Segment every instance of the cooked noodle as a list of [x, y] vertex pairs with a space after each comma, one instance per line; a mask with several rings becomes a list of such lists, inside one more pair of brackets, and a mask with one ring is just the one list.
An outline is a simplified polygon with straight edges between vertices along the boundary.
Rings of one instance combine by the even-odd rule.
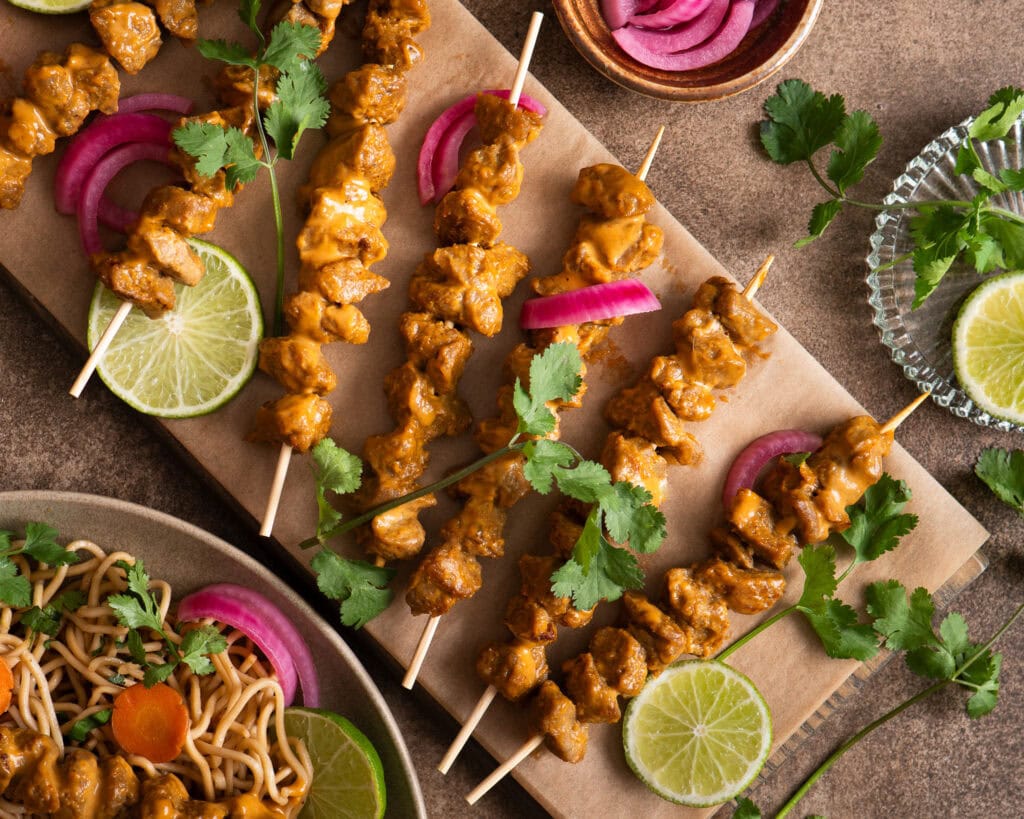
[[[110, 723], [92, 731], [80, 746], [102, 758], [121, 753], [143, 778], [169, 773], [179, 776], [195, 799], [216, 800], [249, 793], [291, 815], [297, 813], [312, 777], [311, 764], [304, 745], [296, 739], [285, 740], [283, 691], [270, 666], [241, 632], [221, 626], [229, 649], [210, 656], [215, 672], [198, 676], [183, 662], [165, 682], [181, 694], [189, 714], [189, 730], [182, 753], [173, 761], [157, 765], [140, 756], [125, 755], [115, 742]], [[50, 737], [64, 753], [63, 726], [110, 707], [125, 685], [142, 682], [143, 670], [132, 659], [124, 642], [129, 629], [119, 626], [113, 610], [105, 603], [107, 596], [127, 591], [125, 572], [116, 563], [136, 561], [127, 552], [106, 553], [94, 543], [78, 540], [66, 547], [80, 554], [80, 563], [43, 570], [19, 556], [14, 558], [32, 586], [32, 605], [42, 607], [68, 589], [80, 589], [87, 600], [77, 611], [64, 614], [61, 630], [54, 639], [20, 625], [24, 610], [0, 606], [0, 655], [12, 670], [15, 696], [1, 722], [28, 728]], [[167, 583], [153, 580], [149, 585], [165, 623], [164, 633], [177, 644], [182, 639], [167, 621], [173, 593]], [[148, 661], [163, 663], [165, 644], [158, 639], [144, 642]], [[0, 811], [17, 808], [0, 800]]]

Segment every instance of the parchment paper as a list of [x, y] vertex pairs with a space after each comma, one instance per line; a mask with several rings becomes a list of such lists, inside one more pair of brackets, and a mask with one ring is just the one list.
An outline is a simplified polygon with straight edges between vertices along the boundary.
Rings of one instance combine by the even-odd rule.
[[[509, 86], [516, 62], [456, 0], [433, 0], [434, 27], [421, 38], [428, 60], [411, 74], [409, 107], [389, 130], [399, 162], [395, 178], [387, 192], [389, 257], [373, 269], [393, 281], [390, 289], [362, 303], [374, 331], [364, 347], [332, 345], [327, 354], [338, 371], [333, 438], [358, 453], [367, 435], [391, 429], [382, 389], [383, 376], [402, 359], [396, 320], [407, 304], [407, 279], [419, 258], [433, 247], [432, 210], [419, 207], [414, 177], [419, 140], [439, 111], [477, 88]], [[721, 481], [732, 458], [754, 436], [785, 426], [824, 431], [862, 408], [784, 329], [766, 344], [771, 356], [757, 364], [708, 421], [691, 425], [706, 453], [698, 468], [673, 467], [665, 509], [670, 537], [659, 553], [645, 560], [651, 591], [658, 588], [663, 570], [707, 556], [706, 533], [718, 519]], [[650, 357], [670, 350], [670, 322], [685, 311], [697, 283], [724, 270], [663, 208], [650, 217], [667, 231], [664, 258], [643, 275], [664, 303], [662, 312], [630, 319], [614, 333], [605, 361], [590, 370], [585, 407], [563, 415], [563, 437], [596, 459], [607, 430], [599, 414], [610, 393], [638, 374]], [[20, 210], [0, 213], [0, 263], [84, 348], [85, 320], [94, 281], [80, 252], [74, 222], [53, 212], [51, 190], [57, 155], [37, 160]], [[555, 270], [580, 214], [566, 199], [579, 167], [612, 157], [555, 99], [530, 79], [525, 89], [551, 109], [542, 136], [525, 150], [526, 177], [520, 199], [501, 210], [505, 239], [528, 253], [538, 275]], [[483, 688], [470, 668], [483, 642], [508, 634], [500, 623], [506, 599], [518, 584], [517, 557], [528, 550], [547, 552], [545, 516], [557, 499], [531, 495], [511, 515], [506, 559], [484, 562], [484, 591], [445, 616], [419, 680], [456, 718], [465, 717]], [[981, 526], [897, 445], [887, 469], [910, 484], [921, 525], [898, 551], [857, 572], [842, 590], [847, 600], [860, 603], [860, 587], [875, 579], [896, 576], [909, 587], [939, 588], [987, 538]], [[541, 751], [522, 764], [515, 775], [556, 816], [691, 814], [650, 794], [629, 772], [622, 756], [619, 726], [594, 726], [586, 761], [572, 767]], [[735, 664], [753, 678], [772, 707], [777, 748], [851, 675], [856, 663], [828, 660], [801, 624], [791, 619], [735, 655]], [[229, 407], [204, 418], [168, 423], [166, 428], [209, 475], [257, 519], [261, 517], [278, 451], [242, 441], [257, 405], [281, 393], [277, 385], [259, 374]], [[266, 306], [272, 302], [274, 255], [269, 189], [265, 174], [221, 214], [211, 239], [239, 257], [257, 280]], [[62, 50], [71, 40], [95, 41], [84, 17], [52, 18], [0, 5], [0, 96], [16, 93], [22, 72], [40, 49]], [[201, 110], [213, 102], [206, 89], [214, 69], [194, 51], [172, 40], [138, 77], [123, 77], [124, 92], [174, 91], [196, 97]], [[521, 338], [515, 319], [527, 289], [522, 285], [507, 304], [505, 328], [495, 340], [476, 339], [476, 351], [462, 384], [476, 417], [492, 414], [502, 358]], [[288, 552], [305, 561], [295, 545], [314, 530], [315, 508], [308, 462], [294, 458], [274, 533]], [[401, 598], [366, 630], [404, 666], [411, 656], [426, 618], [413, 620]], [[527, 738], [521, 709], [498, 700], [476, 735], [501, 760]], [[290, 238], [299, 225], [291, 197], [323, 136], [306, 136], [299, 160], [280, 166]], [[430, 476], [476, 457], [475, 447], [467, 436], [434, 444]], [[201, 12], [202, 36], [241, 36], [233, 4], [224, 0]], [[345, 23], [321, 64], [330, 80], [356, 64], [357, 50]], [[591, 629], [580, 635], [565, 631], [550, 654], [552, 668], [582, 647]], [[658, 123], [640, 123], [633, 155], [620, 158], [629, 167], [637, 167]], [[437, 528], [454, 507], [446, 498], [424, 518], [435, 543]], [[125, 203], [139, 199], [151, 177], [121, 184]], [[89, 395], [105, 388], [95, 378], [77, 404], [82, 413], [90, 412]], [[597, 623], [613, 622], [618, 606], [602, 606]], [[755, 620], [736, 616], [735, 634], [748, 630]], [[395, 586], [403, 591], [410, 567], [404, 567]], [[297, 259], [289, 239], [289, 268], [293, 277]], [[730, 271], [744, 282], [753, 271]]]

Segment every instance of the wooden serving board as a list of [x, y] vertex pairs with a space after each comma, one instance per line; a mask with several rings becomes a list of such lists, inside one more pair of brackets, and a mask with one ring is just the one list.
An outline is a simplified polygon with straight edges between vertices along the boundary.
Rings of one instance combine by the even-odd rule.
[[[339, 375], [332, 437], [357, 454], [368, 435], [391, 429], [382, 389], [383, 376], [402, 359], [396, 319], [407, 305], [406, 282], [417, 261], [434, 246], [431, 209], [420, 208], [415, 190], [415, 159], [427, 125], [448, 105], [479, 88], [510, 85], [516, 61], [456, 0], [433, 0], [434, 27], [421, 38], [428, 60], [411, 74], [409, 106], [389, 131], [400, 163], [386, 195], [390, 255], [374, 269], [391, 279], [392, 287], [362, 304], [374, 329], [369, 343], [361, 347], [334, 345], [327, 352]], [[698, 468], [672, 468], [666, 511], [670, 536], [661, 551], [644, 560], [652, 592], [665, 569], [707, 556], [706, 534], [720, 516], [718, 497], [728, 464], [747, 441], [774, 428], [795, 427], [824, 431], [863, 408], [783, 329], [765, 345], [771, 355], [755, 364], [708, 421], [691, 426], [706, 451]], [[587, 456], [597, 457], [606, 432], [600, 411], [612, 392], [634, 377], [653, 355], [670, 351], [670, 322], [684, 312], [698, 283], [725, 270], [661, 207], [650, 218], [666, 230], [664, 258], [643, 276], [664, 303], [662, 312], [629, 319], [615, 334], [602, 363], [592, 368], [584, 408], [563, 415], [563, 436]], [[74, 222], [53, 212], [51, 191], [58, 154], [36, 161], [25, 199], [18, 211], [0, 213], [0, 260], [16, 283], [84, 347], [86, 313], [95, 282], [78, 247]], [[550, 108], [543, 135], [525, 150], [526, 178], [520, 199], [501, 210], [505, 240], [527, 252], [537, 275], [555, 271], [580, 214], [567, 200], [579, 167], [613, 158], [551, 95], [531, 80], [525, 90]], [[481, 644], [506, 636], [501, 620], [505, 602], [518, 585], [517, 556], [529, 550], [547, 551], [545, 518], [557, 499], [531, 495], [512, 512], [505, 560], [485, 562], [483, 592], [445, 616], [419, 681], [455, 718], [464, 718], [482, 690], [471, 666]], [[857, 572], [843, 592], [854, 601], [862, 584], [896, 575], [908, 586], [940, 587], [969, 560], [988, 535], [906, 452], [896, 445], [887, 469], [910, 484], [921, 525], [899, 550]], [[519, 780], [555, 816], [606, 815], [610, 803], [618, 815], [677, 816], [689, 813], [650, 794], [629, 772], [622, 756], [619, 726], [594, 726], [587, 759], [572, 767], [541, 751], [518, 767]], [[753, 678], [772, 707], [776, 746], [780, 746], [843, 685], [859, 664], [828, 660], [799, 622], [788, 620], [737, 654], [734, 663]], [[186, 452], [256, 520], [261, 517], [278, 450], [242, 440], [257, 406], [281, 393], [277, 385], [259, 374], [228, 407], [207, 417], [163, 424]], [[253, 273], [267, 305], [272, 301], [274, 254], [268, 184], [265, 175], [238, 196], [236, 206], [222, 214], [210, 239], [235, 254]], [[0, 72], [0, 96], [16, 94], [20, 75], [40, 48], [60, 50], [72, 40], [94, 41], [83, 16], [48, 18], [0, 6], [0, 41], [6, 45]], [[214, 69], [193, 50], [171, 41], [139, 76], [124, 78], [124, 92], [175, 91], [196, 97], [201, 111], [213, 101], [206, 89]], [[478, 419], [493, 413], [503, 357], [522, 338], [514, 318], [528, 289], [522, 285], [508, 303], [504, 330], [496, 339], [476, 339], [476, 351], [463, 381], [463, 392]], [[304, 563], [308, 557], [295, 546], [315, 528], [315, 505], [309, 464], [294, 458], [274, 533], [285, 550]], [[400, 598], [366, 630], [404, 666], [411, 656], [426, 619], [412, 619], [401, 597], [411, 567], [403, 567], [396, 582]], [[498, 701], [476, 735], [498, 759], [505, 759], [527, 736], [521, 709]], [[292, 197], [322, 136], [306, 136], [300, 158], [281, 170], [288, 231], [294, 237], [298, 224]], [[434, 444], [431, 476], [477, 456], [473, 442], [467, 436]], [[202, 35], [241, 37], [233, 3], [223, 2], [201, 12]], [[329, 80], [356, 64], [358, 50], [341, 25], [338, 38], [321, 62]], [[580, 633], [565, 632], [551, 652], [551, 668], [582, 648], [592, 628]], [[454, 507], [446, 497], [425, 518], [433, 546], [439, 526]], [[636, 151], [626, 164], [638, 164], [652, 134], [638, 133]], [[598, 624], [614, 621], [618, 606], [608, 604], [596, 616]], [[750, 627], [755, 619], [735, 617], [737, 635]], [[126, 183], [139, 197], [149, 182]], [[81, 401], [104, 386], [96, 378]], [[290, 271], [296, 268], [295, 250], [289, 249]], [[744, 280], [754, 271], [733, 271]]]

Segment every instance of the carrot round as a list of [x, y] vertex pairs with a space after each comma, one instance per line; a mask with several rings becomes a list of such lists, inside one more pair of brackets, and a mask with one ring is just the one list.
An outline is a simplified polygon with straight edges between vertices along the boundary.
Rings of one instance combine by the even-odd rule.
[[10, 706], [14, 684], [13, 676], [9, 666], [5, 660], [0, 659], [0, 713], [5, 713]]
[[140, 755], [155, 763], [169, 762], [178, 756], [183, 748], [189, 724], [188, 713], [181, 695], [167, 684], [159, 683], [147, 689], [143, 684], [135, 684], [125, 689], [115, 698], [111, 723], [114, 736], [118, 744], [126, 753]]

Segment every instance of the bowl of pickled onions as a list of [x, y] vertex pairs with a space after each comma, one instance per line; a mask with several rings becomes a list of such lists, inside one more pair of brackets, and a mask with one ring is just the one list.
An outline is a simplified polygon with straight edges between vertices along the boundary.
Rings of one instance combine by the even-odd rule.
[[750, 89], [776, 72], [799, 50], [811, 32], [824, 0], [553, 0], [563, 30], [582, 56], [598, 71], [623, 87], [657, 98], [694, 102], [720, 99]]

